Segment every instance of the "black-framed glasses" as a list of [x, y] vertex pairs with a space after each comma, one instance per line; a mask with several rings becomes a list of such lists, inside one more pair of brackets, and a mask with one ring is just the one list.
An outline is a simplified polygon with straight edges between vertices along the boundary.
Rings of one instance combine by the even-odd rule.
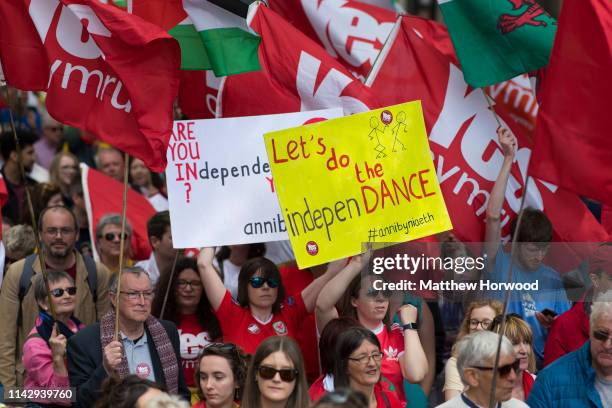
[[294, 381], [299, 373], [299, 372], [296, 368], [290, 369], [291, 368], [278, 369], [268, 366], [262, 365], [258, 367], [258, 373], [261, 378], [266, 380], [270, 380], [274, 378], [278, 372], [280, 379], [284, 382], [290, 382]]
[[228, 343], [212, 342], [213, 343], [209, 343], [204, 346], [204, 350], [210, 349], [213, 348], [218, 349], [224, 351], [236, 351], [237, 349], [236, 345], [232, 343]]
[[184, 289], [188, 286], [192, 288], [192, 289], [201, 288], [203, 283], [199, 280], [195, 280], [191, 281], [179, 279], [178, 281], [177, 279], [177, 286]]
[[348, 361], [349, 360], [357, 362], [362, 365], [367, 365], [367, 364], [371, 358], [375, 363], [379, 363], [382, 361], [383, 355], [381, 352], [375, 352], [373, 353], [368, 355], [364, 355], [359, 357], [348, 357]]
[[[511, 370], [514, 370], [515, 374], [517, 374], [519, 370], [520, 364], [520, 360], [515, 360], [513, 363], [498, 367], [497, 371], [500, 377], [505, 377], [509, 375]], [[473, 368], [481, 370], [492, 370], [495, 368], [493, 367], [471, 366]]]
[[479, 319], [470, 319], [469, 322], [470, 328], [478, 329], [478, 326], [482, 326], [483, 330], [487, 330], [491, 325], [493, 321], [489, 319], [477, 320]]
[[72, 286], [73, 287], [61, 288], [57, 288], [53, 289], [50, 291], [51, 295], [57, 298], [59, 298], [63, 296], [65, 292], [69, 295], [72, 296], [76, 295], [77, 289], [76, 287]]
[[366, 296], [372, 298], [377, 298], [379, 295], [385, 298], [390, 298], [392, 294], [391, 291], [387, 290], [377, 290], [372, 287], [369, 287], [367, 291]]
[[[107, 233], [100, 236], [103, 237], [105, 240], [110, 241], [114, 241], [116, 237], [117, 238], [121, 239], [121, 234], [119, 233]], [[126, 233], [124, 233], [123, 236], [124, 240], [127, 240], [129, 237], [130, 236]]]
[[154, 291], [152, 290], [148, 290], [150, 291], [120, 291], [121, 294], [125, 294], [127, 296], [128, 300], [136, 300], [141, 298], [141, 297], [145, 299], [146, 300], [150, 300], [152, 299], [154, 295]]
[[254, 288], [261, 288], [266, 282], [269, 288], [278, 288], [280, 283], [278, 279], [274, 278], [268, 278], [262, 277], [256, 276], [258, 277], [251, 277], [249, 280], [250, 285]]
[[593, 333], [593, 337], [597, 340], [602, 342], [606, 342], [608, 340], [612, 340], [612, 334], [607, 331], [603, 330], [594, 330]]

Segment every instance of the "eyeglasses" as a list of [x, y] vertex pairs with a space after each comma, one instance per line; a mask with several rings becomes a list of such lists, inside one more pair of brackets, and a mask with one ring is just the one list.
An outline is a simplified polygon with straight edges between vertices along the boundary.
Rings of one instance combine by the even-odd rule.
[[597, 340], [602, 342], [606, 342], [608, 340], [612, 340], [612, 334], [604, 330], [597, 330], [593, 331], [593, 337]]
[[288, 369], [290, 368], [283, 369], [276, 369], [272, 367], [262, 365], [258, 367], [258, 373], [261, 378], [266, 380], [270, 380], [274, 378], [278, 372], [279, 376], [280, 374], [280, 379], [285, 382], [290, 382], [294, 381], [297, 376], [299, 372], [297, 369]]
[[276, 288], [278, 287], [280, 283], [278, 279], [273, 278], [255, 277], [251, 277], [249, 280], [250, 285], [254, 288], [261, 288], [266, 282], [268, 286], [270, 288]]
[[64, 227], [60, 228], [56, 228], [52, 227], [44, 230], [44, 233], [50, 236], [56, 236], [60, 233], [60, 236], [68, 236], [74, 233], [76, 231], [72, 228]]
[[188, 286], [192, 288], [192, 289], [201, 288], [202, 284], [200, 280], [186, 281], [188, 280], [177, 280], [177, 286], [184, 289]]
[[144, 300], [150, 300], [152, 299], [154, 295], [154, 291], [150, 290], [148, 291], [120, 291], [121, 294], [125, 294], [127, 296], [128, 300], [135, 300], [140, 299], [141, 295]]
[[[119, 233], [107, 233], [99, 237], [99, 238], [102, 237], [106, 240], [109, 241], [114, 241], [115, 239], [116, 238], [121, 239], [121, 234]], [[127, 240], [129, 237], [130, 236], [126, 233], [124, 233], [123, 236], [124, 240]]]
[[[497, 371], [500, 377], [505, 377], [509, 375], [511, 370], [514, 370], [515, 374], [519, 372], [518, 371], [520, 366], [520, 360], [516, 360], [511, 364], [501, 366], [497, 368]], [[472, 366], [472, 368], [478, 369], [481, 370], [492, 370], [495, 368], [491, 367]]]
[[469, 322], [470, 328], [474, 328], [474, 329], [478, 328], [479, 325], [482, 326], [483, 330], [487, 330], [493, 321], [489, 319], [485, 319], [481, 321], [476, 319], [470, 319]]
[[361, 364], [361, 365], [365, 365], [369, 362], [370, 358], [376, 363], [377, 363], [381, 362], [383, 355], [383, 354], [379, 352], [376, 352], [369, 355], [364, 355], [360, 357], [348, 357], [349, 360], [357, 362]]
[[59, 298], [63, 296], [65, 292], [69, 295], [72, 296], [76, 295], [77, 289], [76, 287], [72, 286], [73, 287], [61, 288], [57, 288], [50, 291], [51, 295], [55, 296], [53, 297]]
[[385, 298], [390, 298], [391, 296], [391, 291], [387, 290], [377, 290], [371, 287], [367, 290], [366, 296], [368, 297], [375, 298], [379, 296], [380, 295]]
[[204, 346], [204, 350], [212, 348], [214, 348], [225, 351], [233, 351], [237, 350], [237, 348], [235, 344], [231, 343], [224, 343], [215, 342], [211, 343], [208, 343], [208, 344]]

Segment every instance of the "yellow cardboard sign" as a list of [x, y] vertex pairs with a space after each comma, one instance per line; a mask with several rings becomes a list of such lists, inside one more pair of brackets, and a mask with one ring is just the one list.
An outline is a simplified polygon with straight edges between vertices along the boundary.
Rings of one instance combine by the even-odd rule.
[[265, 134], [265, 141], [278, 198], [298, 265], [303, 268], [361, 253], [363, 242], [403, 242], [420, 238], [451, 229], [452, 225], [443, 199], [430, 152], [420, 100], [349, 116]]

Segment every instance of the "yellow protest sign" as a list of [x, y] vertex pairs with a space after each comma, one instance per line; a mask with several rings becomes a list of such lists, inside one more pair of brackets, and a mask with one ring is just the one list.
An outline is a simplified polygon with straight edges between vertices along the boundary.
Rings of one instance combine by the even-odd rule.
[[360, 253], [364, 242], [403, 242], [420, 238], [451, 229], [452, 225], [439, 186], [428, 143], [420, 100], [349, 116], [265, 134], [265, 142], [280, 205], [298, 265], [303, 268]]

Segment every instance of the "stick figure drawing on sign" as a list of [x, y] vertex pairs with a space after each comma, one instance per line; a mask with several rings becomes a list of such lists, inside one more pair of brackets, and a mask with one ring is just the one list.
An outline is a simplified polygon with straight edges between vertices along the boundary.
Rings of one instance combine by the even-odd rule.
[[392, 128], [392, 132], [394, 135], [394, 141], [392, 149], [393, 152], [396, 152], [396, 145], [401, 146], [401, 150], [406, 150], [404, 145], [398, 136], [401, 128], [403, 127], [403, 133], [408, 133], [407, 126], [405, 122], [406, 120], [406, 113], [402, 111], [397, 114], [397, 124]]
[[379, 120], [375, 117], [371, 117], [370, 124], [371, 130], [368, 135], [370, 140], [373, 140], [375, 136], [377, 142], [377, 146], [373, 149], [378, 152], [376, 158], [382, 158], [387, 156], [384, 152], [387, 148], [380, 142], [380, 135], [384, 135], [384, 131], [379, 129]]

